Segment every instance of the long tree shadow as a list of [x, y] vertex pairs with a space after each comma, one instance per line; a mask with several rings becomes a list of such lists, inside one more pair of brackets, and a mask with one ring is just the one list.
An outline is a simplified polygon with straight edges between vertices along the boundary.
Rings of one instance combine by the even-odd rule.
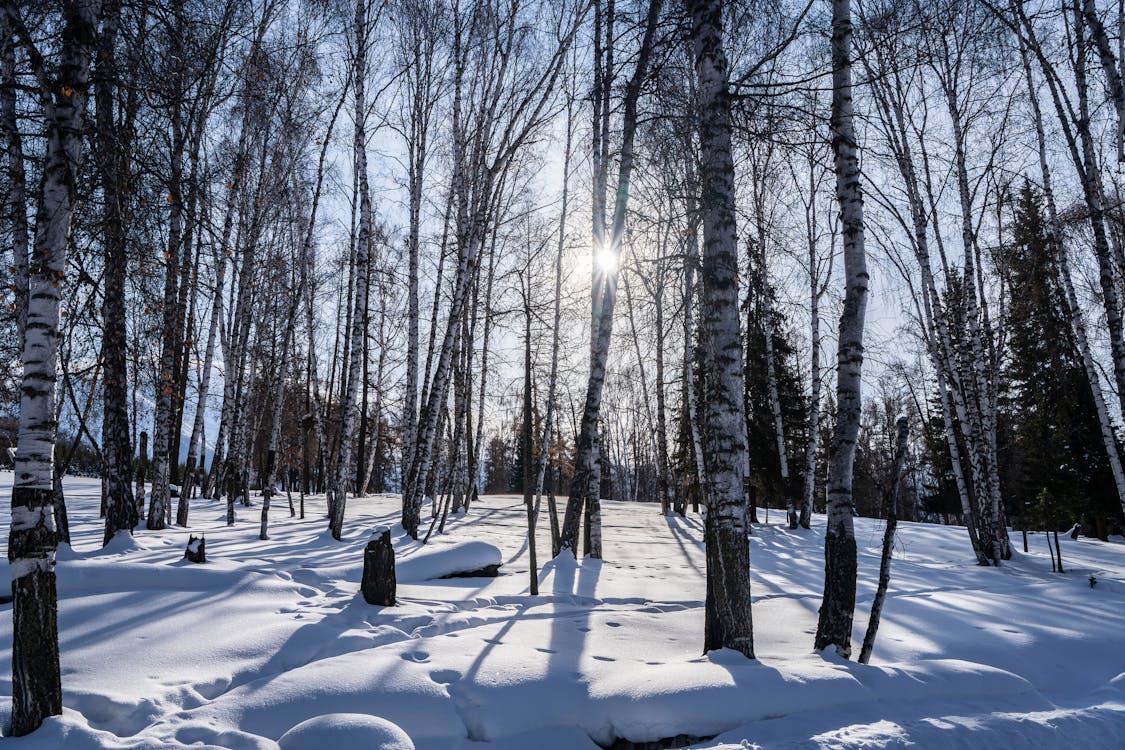
[[[676, 543], [686, 563], [701, 577], [705, 577], [705, 571], [699, 559], [704, 553], [704, 543], [702, 537], [702, 527], [673, 514], [665, 517], [667, 523], [673, 539]], [[698, 554], [692, 555], [693, 548]]]
[[[583, 680], [581, 665], [592, 623], [592, 616], [597, 605], [596, 591], [602, 568], [603, 561], [587, 558], [580, 562], [564, 550], [558, 557], [548, 563], [551, 573], [551, 591], [555, 598], [556, 613], [552, 623], [548, 647], [548, 671], [557, 675], [566, 675], [576, 680]], [[557, 611], [560, 606], [569, 597], [575, 608], [565, 614]]]

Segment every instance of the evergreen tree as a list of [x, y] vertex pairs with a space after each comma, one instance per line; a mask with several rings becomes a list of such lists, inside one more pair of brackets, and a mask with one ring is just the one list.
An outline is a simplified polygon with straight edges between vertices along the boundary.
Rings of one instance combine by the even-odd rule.
[[1041, 525], [1070, 524], [1085, 514], [1101, 518], [1119, 512], [1094, 402], [1058, 282], [1059, 256], [1064, 250], [1058, 243], [1049, 241], [1040, 196], [1026, 183], [1017, 198], [1010, 245], [1004, 249], [1010, 294], [1009, 350], [1000, 431], [1001, 466], [1011, 514], [1033, 516], [1040, 497], [1052, 497], [1052, 518], [1037, 518]]
[[[770, 503], [771, 507], [784, 507], [787, 500], [796, 500], [803, 485], [804, 455], [807, 438], [807, 401], [796, 365], [794, 348], [786, 335], [787, 321], [778, 308], [775, 289], [765, 280], [764, 269], [755, 268], [747, 275], [750, 287], [743, 305], [749, 311], [744, 352], [745, 384], [745, 403], [752, 483], [757, 487], [759, 503]], [[773, 362], [777, 384], [788, 462], [788, 486], [783, 482], [774, 413], [770, 395], [766, 339], [767, 331], [772, 331]]]
[[[930, 400], [929, 414], [920, 432], [921, 451], [919, 456], [920, 496], [921, 509], [925, 515], [922, 520], [938, 520], [944, 523], [967, 523], [968, 519], [962, 517], [963, 510], [961, 505], [946, 436], [946, 430], [940, 409], [940, 395], [936, 390]], [[962, 457], [962, 468], [966, 475], [969, 469]], [[955, 428], [955, 434], [959, 436], [959, 424]]]

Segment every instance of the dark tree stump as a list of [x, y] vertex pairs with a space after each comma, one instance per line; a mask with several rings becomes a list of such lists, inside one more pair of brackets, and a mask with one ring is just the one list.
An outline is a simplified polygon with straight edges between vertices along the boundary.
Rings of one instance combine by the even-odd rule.
[[365, 600], [369, 604], [379, 606], [394, 606], [396, 602], [396, 581], [394, 552], [389, 529], [382, 529], [366, 546], [364, 552], [364, 565], [361, 583], [361, 591]]
[[197, 537], [190, 534], [184, 557], [192, 563], [206, 563], [205, 546], [205, 539], [203, 536]]

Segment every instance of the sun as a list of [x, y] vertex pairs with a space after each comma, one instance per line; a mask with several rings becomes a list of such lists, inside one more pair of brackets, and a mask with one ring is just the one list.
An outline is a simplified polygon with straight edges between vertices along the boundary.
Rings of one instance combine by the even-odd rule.
[[594, 261], [597, 270], [604, 274], [613, 274], [617, 269], [617, 258], [615, 253], [609, 248], [601, 248], [595, 252]]

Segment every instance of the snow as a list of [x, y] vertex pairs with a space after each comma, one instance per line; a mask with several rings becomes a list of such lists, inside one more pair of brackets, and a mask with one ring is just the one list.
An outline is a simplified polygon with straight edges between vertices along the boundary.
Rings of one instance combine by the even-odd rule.
[[282, 750], [324, 750], [328, 748], [362, 748], [366, 750], [415, 750], [414, 744], [401, 728], [385, 720], [366, 714], [333, 713], [321, 715], [298, 724], [283, 735], [278, 742]]
[[[192, 528], [119, 535], [102, 550], [96, 480], [72, 478], [65, 483], [75, 546], [60, 548], [58, 570], [64, 711], [31, 736], [10, 741], [13, 748], [137, 748], [218, 747], [244, 750], [380, 748], [592, 750], [623, 738], [639, 743], [686, 735], [701, 748], [832, 748], [953, 747], [1121, 747], [1125, 728], [1125, 543], [1060, 538], [1067, 575], [1052, 574], [1043, 535], [1031, 535], [1031, 550], [997, 570], [974, 566], [964, 528], [901, 523], [888, 596], [871, 665], [811, 651], [823, 573], [822, 516], [810, 532], [773, 524], [756, 525], [750, 546], [757, 661], [724, 651], [702, 655], [704, 568], [699, 517], [663, 519], [654, 505], [603, 502], [606, 561], [577, 561], [565, 555], [541, 565], [539, 597], [529, 596], [525, 509], [519, 497], [488, 495], [424, 546], [402, 534], [396, 495], [349, 499], [343, 543], [327, 534], [323, 496], [306, 499], [307, 519], [290, 519], [282, 506], [271, 513], [270, 541], [258, 541], [258, 508], [238, 508], [238, 523], [227, 528], [223, 503], [193, 501]], [[369, 607], [358, 592], [365, 545], [379, 527], [390, 529], [397, 559], [398, 607]], [[857, 518], [860, 576], [853, 642], [859, 650], [877, 574], [881, 523]], [[10, 695], [11, 604], [0, 606], [0, 695]], [[188, 534], [207, 534], [208, 564], [192, 565], [182, 557]], [[444, 578], [440, 576], [502, 564], [496, 578]], [[537, 536], [540, 560], [550, 551], [546, 517]], [[10, 487], [11, 473], [0, 473], [0, 492]]]
[[[396, 560], [396, 575], [399, 582], [418, 582], [449, 577], [458, 574], [475, 572], [490, 566], [502, 566], [502, 552], [497, 546], [481, 541], [448, 541], [440, 537], [423, 546], [418, 544], [417, 549], [400, 561]], [[400, 539], [400, 549], [410, 543], [405, 539]]]

